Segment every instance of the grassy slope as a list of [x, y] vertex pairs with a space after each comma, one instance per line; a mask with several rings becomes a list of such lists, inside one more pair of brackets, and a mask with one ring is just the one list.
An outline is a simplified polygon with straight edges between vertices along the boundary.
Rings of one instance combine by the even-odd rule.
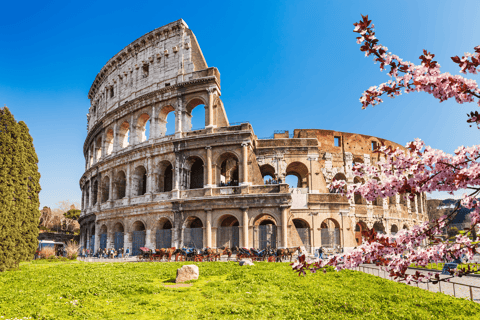
[[[40, 319], [157, 319], [162, 318], [173, 319], [221, 318], [238, 319], [253, 318], [328, 319], [480, 319], [480, 305], [472, 302], [395, 283], [369, 275], [353, 271], [331, 272], [324, 274], [310, 274], [305, 277], [299, 277], [292, 272], [288, 264], [258, 263], [251, 267], [240, 267], [235, 263], [198, 263], [201, 278], [190, 287], [182, 288], [168, 288], [163, 284], [174, 279], [176, 269], [184, 263], [100, 263], [63, 262], [59, 263], [23, 263], [21, 271], [11, 271], [0, 274], [0, 314], [7, 318], [31, 316]], [[77, 307], [69, 301], [78, 300]]]

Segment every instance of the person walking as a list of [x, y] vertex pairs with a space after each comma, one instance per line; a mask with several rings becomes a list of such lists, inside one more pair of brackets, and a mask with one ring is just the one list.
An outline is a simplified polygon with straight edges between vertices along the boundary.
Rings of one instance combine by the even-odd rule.
[[323, 252], [323, 247], [320, 247], [318, 250], [318, 254], [319, 258], [323, 260], [324, 259]]

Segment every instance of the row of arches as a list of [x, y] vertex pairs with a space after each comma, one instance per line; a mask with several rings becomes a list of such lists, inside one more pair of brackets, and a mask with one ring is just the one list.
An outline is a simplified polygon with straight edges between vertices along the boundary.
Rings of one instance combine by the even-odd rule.
[[[368, 229], [366, 223], [362, 221], [360, 221], [356, 223], [355, 230], [355, 236], [356, 244], [358, 245], [362, 244], [362, 232], [367, 230]], [[385, 234], [386, 232], [385, 228], [382, 222], [378, 221], [374, 223], [373, 228], [377, 233], [381, 234]], [[394, 236], [399, 230], [398, 226], [396, 224], [392, 224], [390, 227], [389, 233]], [[402, 228], [408, 230], [408, 227], [405, 223]]]
[[260, 171], [265, 184], [285, 183], [289, 184], [290, 188], [309, 188], [309, 171], [307, 167], [304, 163], [296, 161], [291, 163], [286, 167], [285, 176], [285, 181], [282, 181], [283, 178], [276, 174], [276, 170], [273, 166], [269, 164], [265, 164], [260, 167]]
[[[116, 123], [106, 128], [104, 132], [94, 139], [88, 148], [87, 163], [87, 168], [90, 167], [101, 158], [109, 155], [116, 151], [127, 147], [134, 144], [142, 143], [152, 138], [159, 138], [179, 132], [186, 132], [205, 128], [208, 111], [204, 99], [199, 97], [189, 100], [183, 111], [176, 111], [175, 107], [171, 105], [166, 105], [160, 108], [155, 116], [152, 112], [152, 108], [147, 108], [137, 113], [137, 116], [131, 116], [120, 120]], [[216, 116], [216, 111], [212, 113]], [[217, 106], [214, 106], [215, 111]]]
[[[105, 224], [101, 225], [98, 232], [99, 245], [95, 247], [95, 225], [87, 230], [82, 243], [85, 248], [95, 249], [114, 248], [118, 250], [129, 246], [133, 255], [141, 254], [139, 248], [145, 246], [159, 248], [166, 248], [174, 246], [174, 237], [175, 233], [173, 221], [165, 217], [161, 217], [149, 231], [144, 221], [135, 221], [127, 230], [122, 222], [116, 222], [110, 231]], [[277, 248], [277, 220], [269, 214], [260, 214], [253, 220], [253, 246], [262, 249], [269, 247]], [[241, 227], [238, 218], [232, 215], [227, 214], [218, 218], [215, 229], [216, 237], [216, 247], [233, 247], [241, 245], [240, 238]], [[181, 237], [180, 246], [203, 248], [206, 244], [204, 240], [204, 224], [198, 216], [190, 216], [185, 219], [183, 225], [176, 230]], [[335, 248], [340, 246], [340, 225], [335, 219], [326, 219], [321, 223], [322, 241], [322, 246]], [[311, 244], [311, 228], [309, 223], [302, 219], [293, 219], [292, 231], [298, 235], [299, 243], [291, 233], [291, 238], [297, 242], [291, 244], [304, 247], [309, 251]]]
[[[178, 171], [178, 176], [176, 176], [175, 169], [172, 163], [168, 160], [159, 161], [149, 172], [146, 164], [141, 164], [135, 167], [129, 178], [127, 175], [129, 171], [125, 169], [120, 169], [113, 173], [107, 173], [100, 178], [94, 177], [84, 185], [83, 199], [85, 208], [100, 203], [104, 203], [109, 200], [116, 200], [124, 198], [128, 196], [141, 196], [150, 192], [155, 193], [172, 191], [176, 185], [174, 180], [179, 179], [178, 187], [181, 189], [194, 189], [203, 188], [207, 183], [207, 174], [204, 161], [200, 156], [191, 156], [185, 160]], [[240, 163], [237, 155], [232, 152], [225, 152], [217, 158], [213, 165], [217, 168], [215, 182], [217, 186], [239, 186], [239, 171]]]

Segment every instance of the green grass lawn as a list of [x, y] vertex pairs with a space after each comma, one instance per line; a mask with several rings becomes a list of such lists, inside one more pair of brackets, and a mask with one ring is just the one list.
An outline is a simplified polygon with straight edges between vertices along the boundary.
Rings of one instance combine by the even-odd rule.
[[349, 271], [308, 274], [304, 277], [298, 277], [286, 263], [257, 263], [253, 266], [240, 267], [237, 263], [212, 262], [196, 263], [200, 269], [200, 278], [189, 287], [171, 288], [165, 285], [174, 279], [177, 268], [186, 263], [94, 263], [72, 262], [35, 262], [21, 264], [21, 270], [0, 273], [0, 315], [6, 319], [28, 317], [35, 319], [162, 319], [265, 319], [270, 318], [309, 319], [480, 319], [480, 305], [466, 300], [458, 299], [443, 294], [428, 292], [418, 288], [396, 283], [360, 272]]

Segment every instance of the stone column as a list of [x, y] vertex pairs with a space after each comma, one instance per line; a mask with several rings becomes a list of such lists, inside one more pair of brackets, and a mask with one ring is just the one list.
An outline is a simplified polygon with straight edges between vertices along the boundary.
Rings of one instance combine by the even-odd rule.
[[130, 172], [131, 172], [130, 168], [130, 164], [127, 164], [126, 180], [125, 193], [126, 198], [128, 198], [128, 200], [131, 196], [131, 176]]
[[154, 139], [158, 136], [156, 135], [157, 131], [157, 119], [155, 103], [152, 107], [151, 117], [150, 122], [150, 128], [149, 139]]
[[153, 187], [152, 189], [153, 184], [152, 179], [153, 175], [152, 160], [150, 156], [147, 156], [147, 180], [146, 189], [146, 193], [153, 193]]
[[287, 223], [288, 219], [287, 214], [288, 207], [287, 206], [283, 206], [281, 207], [282, 213], [282, 246], [283, 248], [287, 248], [288, 247], [288, 243], [287, 238], [288, 238], [287, 231]]
[[137, 133], [136, 126], [134, 123], [134, 116], [132, 112], [130, 119], [129, 129], [130, 131], [129, 146], [132, 146], [136, 144], [136, 137]]
[[151, 241], [151, 231], [150, 229], [146, 229], [145, 242], [145, 247], [149, 248], [150, 249], [155, 249], [154, 245]]
[[175, 133], [176, 137], [181, 137], [182, 135], [183, 130], [182, 117], [183, 112], [181, 111], [183, 110], [182, 106], [182, 102], [180, 96], [177, 100], [177, 107], [175, 110]]
[[206, 171], [207, 175], [206, 188], [211, 188], [213, 187], [212, 178], [212, 151], [210, 146], [208, 146], [205, 148], [207, 152], [207, 158]]
[[94, 253], [96, 253], [98, 251], [100, 242], [99, 228], [96, 225], [95, 230], [95, 238], [94, 249]]
[[212, 248], [212, 228], [211, 224], [212, 218], [212, 210], [211, 208], [207, 208], [205, 209], [206, 215], [206, 241], [207, 247]]
[[250, 142], [248, 141], [247, 142], [243, 142], [241, 145], [242, 147], [242, 158], [241, 163], [242, 167], [241, 174], [242, 174], [241, 181], [240, 185], [249, 185], [248, 178], [248, 147]]
[[207, 114], [206, 112], [205, 118], [206, 122], [205, 127], [208, 128], [212, 128], [217, 126], [214, 123], [214, 114], [213, 110], [214, 106], [213, 107], [214, 93], [215, 89], [213, 88], [209, 88], [207, 89], [208, 95], [208, 100], [206, 108]]
[[110, 171], [109, 188], [109, 194], [108, 201], [113, 201], [113, 192], [114, 176], [114, 172], [112, 168]]
[[118, 141], [117, 126], [117, 122], [115, 121], [113, 128], [113, 148], [112, 153], [117, 152], [119, 148], [118, 147]]
[[127, 248], [131, 249], [129, 250], [131, 256], [132, 254], [132, 247], [130, 241], [130, 232], [128, 232], [124, 231], [124, 253], [125, 253]]
[[242, 213], [242, 220], [243, 234], [243, 242], [241, 245], [241, 247], [249, 248], [249, 232], [248, 213], [248, 207], [241, 207]]
[[103, 132], [102, 137], [101, 154], [101, 158], [104, 158], [106, 155], [106, 149], [105, 145], [106, 137], [106, 132]]
[[92, 181], [89, 181], [88, 187], [89, 189], [88, 195], [89, 193], [88, 202], [88, 207], [89, 209], [92, 205], [92, 200], [93, 196], [92, 191]]

